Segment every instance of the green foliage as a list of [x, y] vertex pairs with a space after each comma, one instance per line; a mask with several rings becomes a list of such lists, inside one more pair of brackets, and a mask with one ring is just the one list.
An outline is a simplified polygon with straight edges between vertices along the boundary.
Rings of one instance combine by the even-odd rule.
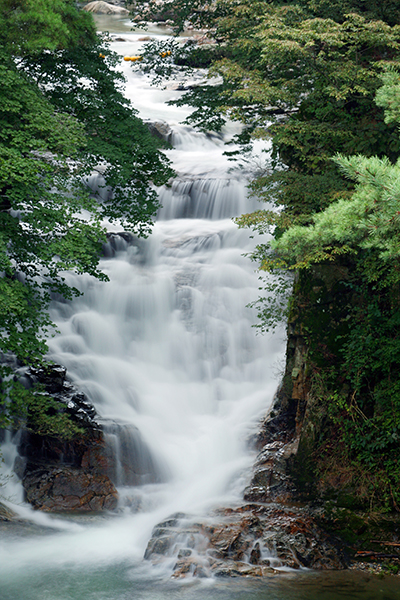
[[[149, 233], [158, 204], [154, 186], [166, 183], [173, 173], [165, 156], [160, 151], [160, 143], [153, 138], [122, 93], [123, 79], [114, 69], [118, 59], [96, 35], [91, 16], [78, 10], [72, 0], [11, 2], [0, 0], [0, 239], [0, 354], [12, 353], [24, 364], [40, 364], [46, 351], [45, 340], [52, 326], [47, 311], [52, 292], [70, 298], [79, 293], [67, 285], [63, 274], [68, 270], [83, 273], [105, 280], [106, 276], [98, 270], [98, 263], [106, 232], [101, 222], [106, 218], [143, 236]], [[1, 424], [8, 424], [19, 418], [24, 405], [39, 432], [59, 431], [62, 436], [72, 435], [74, 427], [65, 416], [58, 414], [50, 398], [17, 391], [7, 367], [0, 367], [2, 404]], [[87, 178], [98, 165], [102, 169], [105, 183], [113, 192], [108, 202], [100, 202], [92, 196], [86, 184]]]
[[226, 118], [239, 119], [255, 137], [272, 136], [274, 172], [265, 174], [252, 185], [262, 199], [272, 200], [284, 205], [288, 223], [299, 214], [304, 214], [304, 203], [308, 204], [310, 213], [321, 210], [342, 191], [350, 188], [330, 158], [337, 153], [388, 156], [391, 161], [396, 160], [400, 152], [400, 143], [397, 126], [385, 124], [383, 110], [373, 100], [380, 83], [382, 65], [396, 59], [400, 48], [400, 28], [393, 20], [400, 10], [392, 0], [384, 3], [350, 1], [345, 3], [335, 3], [331, 14], [327, 15], [327, 4], [322, 0], [295, 2], [251, 2], [247, 0], [219, 0], [210, 6], [186, 1], [174, 6], [183, 19], [192, 19], [195, 25], [203, 24], [208, 27], [208, 35], [213, 38], [213, 43], [200, 46], [191, 44], [170, 46], [171, 55], [163, 64], [160, 58], [164, 46], [152, 42], [144, 53], [144, 62], [135, 63], [136, 68], [151, 71], [153, 65], [159, 75], [170, 76], [178, 67], [210, 65], [209, 74], [220, 78], [220, 83], [196, 86], [181, 97], [178, 102], [192, 105], [196, 108], [187, 121], [204, 129], [221, 129]]
[[385, 110], [385, 122], [389, 123], [393, 122], [400, 123], [400, 77], [399, 73], [395, 68], [388, 66], [381, 76], [381, 78], [383, 85], [377, 90], [376, 97], [376, 101], [377, 105], [383, 107]]
[[[27, 390], [18, 382], [14, 381], [12, 387], [11, 385], [6, 396], [3, 393], [2, 402], [3, 407], [10, 407], [0, 415], [0, 425], [3, 427], [10, 427], [17, 429], [22, 426], [39, 435], [44, 435], [58, 438], [67, 441], [85, 434], [85, 430], [74, 422], [69, 416], [64, 407], [61, 403], [55, 400], [39, 385], [33, 389]], [[12, 370], [3, 368], [2, 374], [3, 376], [8, 372], [8, 376], [12, 378]]]
[[[314, 215], [310, 226], [293, 226], [283, 234], [281, 238], [271, 243], [273, 249], [290, 264], [292, 268], [306, 268], [313, 264], [327, 260], [335, 260], [339, 253], [355, 253], [369, 249], [377, 251], [376, 258], [384, 260], [400, 258], [400, 239], [399, 235], [400, 213], [399, 208], [400, 186], [400, 160], [393, 166], [388, 159], [368, 158], [361, 156], [346, 157], [338, 156], [335, 161], [347, 176], [358, 183], [351, 199], [345, 198], [332, 203], [323, 211]], [[374, 263], [367, 276], [373, 281], [377, 275], [377, 267]]]
[[53, 51], [59, 49], [94, 42], [96, 37], [94, 22], [89, 14], [79, 12], [74, 0], [0, 0], [0, 36], [1, 44], [6, 50], [14, 55], [25, 55], [29, 53], [41, 53], [45, 49]]

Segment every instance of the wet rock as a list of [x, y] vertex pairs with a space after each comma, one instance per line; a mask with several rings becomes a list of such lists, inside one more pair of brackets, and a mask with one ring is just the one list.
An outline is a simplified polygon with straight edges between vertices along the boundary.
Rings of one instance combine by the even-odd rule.
[[146, 559], [150, 556], [156, 554], [163, 555], [167, 554], [168, 551], [172, 545], [174, 540], [174, 535], [166, 535], [164, 536], [160, 536], [149, 544], [146, 550], [144, 558]]
[[30, 367], [27, 372], [26, 375], [30, 380], [32, 384], [36, 383], [40, 383], [45, 386], [46, 391], [50, 394], [61, 392], [66, 381], [66, 368], [59, 365], [47, 365], [49, 366], [38, 368]]
[[51, 410], [61, 413], [66, 413], [75, 424], [82, 428], [83, 433], [70, 440], [66, 441], [49, 435], [40, 435], [35, 432], [35, 424], [29, 422], [29, 416], [26, 428], [19, 432], [18, 455], [13, 469], [21, 480], [27, 472], [48, 466], [59, 466], [63, 465], [79, 468], [83, 466], [90, 469], [104, 470], [106, 466], [104, 462], [104, 442], [102, 430], [97, 420], [96, 411], [85, 395], [77, 390], [66, 378], [66, 369], [58, 365], [48, 365], [39, 369], [32, 368], [26, 368], [15, 375], [28, 389], [39, 383], [42, 387], [40, 394], [51, 397], [57, 404]]
[[66, 380], [66, 369], [59, 365], [49, 365], [39, 368], [30, 367], [19, 374], [18, 378], [23, 385], [29, 389], [36, 384], [40, 384], [44, 389], [45, 394], [50, 396], [59, 403], [59, 412], [67, 412], [73, 421], [86, 429], [100, 430], [100, 427], [96, 420], [96, 410], [83, 393], [78, 391], [70, 382]]
[[12, 521], [16, 519], [17, 517], [16, 513], [9, 508], [7, 506], [0, 502], [0, 521]]
[[209, 577], [209, 575], [207, 571], [204, 567], [200, 565], [196, 565], [193, 572], [193, 577], [201, 578], [205, 578]]
[[172, 138], [172, 131], [170, 127], [166, 122], [160, 121], [156, 121], [154, 122], [147, 122], [147, 126], [151, 134], [156, 137], [163, 140], [168, 143], [170, 143]]
[[212, 574], [218, 577], [262, 577], [276, 572], [276, 568], [284, 566], [297, 569], [304, 567], [318, 570], [325, 569], [344, 569], [345, 563], [341, 551], [330, 537], [321, 529], [316, 520], [305, 508], [281, 506], [273, 503], [268, 505], [254, 504], [244, 505], [236, 509], [219, 509], [216, 513], [217, 522], [210, 523], [206, 521], [193, 523], [182, 515], [178, 518], [171, 517], [158, 525], [154, 530], [146, 551], [145, 558], [157, 563], [175, 556], [176, 560], [173, 577], [202, 576]]
[[96, 1], [91, 2], [82, 8], [85, 11], [90, 12], [98, 14], [108, 14], [125, 15], [129, 15], [129, 11], [122, 7], [117, 5], [111, 4], [107, 2], [95, 0]]
[[237, 525], [229, 525], [216, 528], [210, 539], [210, 542], [213, 548], [217, 551], [217, 555], [224, 558], [229, 557], [239, 561], [243, 556], [244, 552], [247, 550], [248, 546], [242, 535], [242, 528], [240, 524]]
[[17, 455], [14, 461], [13, 470], [19, 479], [22, 479], [25, 473], [27, 464], [27, 460], [26, 457], [22, 457], [18, 455]]
[[152, 483], [158, 483], [162, 481], [165, 476], [162, 468], [153, 457], [151, 451], [142, 437], [139, 430], [131, 424], [127, 423], [105, 422], [103, 425], [104, 436], [106, 443], [103, 454], [104, 460], [107, 467], [105, 472], [117, 486], [134, 486]]
[[[179, 558], [189, 556], [182, 548], [179, 540], [185, 539], [185, 543], [192, 533], [192, 529], [187, 530], [184, 526], [180, 526], [181, 520], [186, 518], [185, 513], [176, 513], [169, 518], [161, 522], [154, 527], [151, 538], [148, 543], [144, 556], [146, 560], [151, 559], [157, 562], [160, 556], [171, 555], [170, 550], [176, 549], [175, 555]], [[184, 553], [179, 557], [180, 551]], [[188, 547], [187, 542], [184, 547]], [[189, 548], [188, 552], [192, 553]]]
[[27, 500], [37, 509], [49, 511], [96, 511], [115, 508], [117, 503], [117, 492], [108, 475], [110, 467], [105, 447], [103, 431], [97, 419], [96, 411], [85, 395], [75, 388], [66, 378], [66, 369], [58, 365], [47, 365], [38, 369], [32, 368], [20, 369], [16, 376], [28, 389], [39, 383], [42, 387], [40, 394], [50, 396], [58, 404], [50, 410], [68, 414], [71, 420], [84, 431], [72, 439], [64, 440], [48, 435], [40, 435], [34, 431], [34, 423], [27, 422], [27, 427], [19, 432], [18, 455], [14, 465], [14, 470], [23, 483]]
[[283, 409], [278, 399], [274, 406], [278, 415], [272, 410], [272, 415], [265, 420], [257, 440], [256, 444], [260, 450], [255, 463], [251, 482], [244, 492], [244, 499], [248, 502], [279, 502], [288, 505], [297, 499], [297, 493], [292, 479], [288, 473], [288, 464], [297, 450], [298, 440], [295, 429], [295, 414], [288, 408]]
[[60, 468], [38, 469], [25, 475], [23, 482], [27, 501], [31, 503], [34, 508], [45, 511], [91, 511], [112, 510], [116, 508], [118, 498], [116, 489], [107, 476], [85, 470], [64, 467]]
[[130, 232], [109, 233], [107, 235], [107, 242], [103, 244], [102, 251], [103, 255], [108, 258], [114, 257], [118, 252], [127, 252], [128, 250], [130, 262], [137, 264], [144, 264], [146, 260], [145, 251], [145, 247], [142, 240]]
[[240, 562], [232, 562], [230, 563], [226, 563], [222, 565], [215, 566], [212, 570], [213, 575], [220, 578], [227, 577], [261, 577], [267, 573], [272, 573], [275, 571], [273, 569], [269, 569], [265, 567], [255, 566], [250, 565], [246, 563]]
[[261, 553], [260, 546], [259, 542], [257, 542], [254, 547], [251, 551], [249, 560], [250, 564], [256, 565], [259, 564], [261, 557]]

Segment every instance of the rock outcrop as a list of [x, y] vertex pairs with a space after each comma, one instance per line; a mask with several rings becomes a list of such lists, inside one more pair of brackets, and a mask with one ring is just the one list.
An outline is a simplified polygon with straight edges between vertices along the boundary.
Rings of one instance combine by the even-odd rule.
[[99, 14], [105, 14], [112, 15], [110, 14], [121, 15], [129, 15], [129, 11], [123, 7], [106, 2], [97, 0], [90, 3], [83, 7], [83, 10], [94, 13]]
[[112, 510], [116, 508], [118, 500], [116, 489], [108, 477], [90, 470], [62, 466], [64, 467], [55, 467], [37, 468], [32, 471], [28, 471], [24, 478], [23, 482], [26, 493], [26, 499], [34, 508], [46, 511], [91, 511]]
[[318, 570], [327, 569], [343, 569], [345, 565], [344, 558], [332, 539], [319, 526], [316, 520], [304, 509], [274, 504], [265, 505], [257, 504], [248, 504], [236, 509], [226, 509], [217, 511], [209, 521], [193, 522], [187, 515], [177, 514], [156, 526], [146, 549], [145, 559], [150, 560], [154, 563], [174, 559], [173, 577], [180, 578], [188, 575], [203, 577], [212, 575], [217, 577], [260, 576], [276, 573], [281, 566], [296, 569], [304, 567]]
[[162, 121], [148, 121], [146, 124], [151, 134], [156, 137], [168, 143], [171, 143], [173, 133], [171, 128], [166, 122]]
[[12, 521], [17, 518], [17, 515], [11, 509], [1, 502], [0, 503], [0, 521], [4, 521], [9, 522], [7, 521]]
[[27, 500], [34, 508], [47, 511], [88, 511], [111, 510], [117, 506], [117, 490], [108, 475], [110, 467], [105, 449], [104, 434], [96, 418], [96, 411], [84, 394], [78, 391], [66, 378], [66, 369], [57, 365], [50, 365], [41, 369], [25, 369], [20, 379], [27, 388], [37, 383], [42, 385], [45, 393], [53, 398], [59, 406], [59, 411], [67, 413], [72, 421], [82, 428], [83, 433], [70, 440], [63, 440], [47, 435], [38, 435], [30, 425], [21, 431], [18, 448], [19, 454], [14, 467], [15, 472], [22, 480]]

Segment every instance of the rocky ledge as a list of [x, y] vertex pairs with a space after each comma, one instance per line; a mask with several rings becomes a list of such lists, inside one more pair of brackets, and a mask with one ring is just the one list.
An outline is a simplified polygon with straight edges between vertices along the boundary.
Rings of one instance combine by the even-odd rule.
[[56, 365], [49, 365], [40, 369], [24, 369], [19, 378], [26, 387], [39, 383], [43, 389], [42, 393], [51, 396], [59, 406], [59, 412], [67, 413], [72, 421], [81, 427], [83, 433], [67, 441], [47, 435], [38, 435], [29, 425], [19, 432], [18, 456], [14, 468], [16, 473], [22, 481], [27, 500], [34, 508], [46, 511], [97, 511], [115, 509], [118, 499], [116, 488], [108, 476], [110, 468], [105, 448], [103, 431], [97, 420], [96, 411], [84, 394], [78, 391], [66, 378], [66, 368]]
[[23, 479], [23, 483], [26, 493], [26, 500], [36, 509], [47, 511], [92, 511], [111, 510], [116, 508], [118, 500], [116, 489], [107, 476], [91, 471], [63, 466], [64, 467], [49, 467], [28, 472]]
[[239, 508], [219, 510], [208, 520], [193, 522], [188, 515], [177, 514], [160, 524], [154, 529], [144, 557], [156, 564], [165, 561], [171, 562], [174, 578], [180, 578], [189, 575], [200, 577], [214, 576], [219, 577], [258, 577], [275, 573], [282, 567], [297, 569], [304, 567], [318, 570], [327, 569], [345, 569], [345, 561], [343, 555], [334, 542], [319, 526], [314, 518], [304, 509], [273, 504], [266, 505], [256, 504], [248, 504]]

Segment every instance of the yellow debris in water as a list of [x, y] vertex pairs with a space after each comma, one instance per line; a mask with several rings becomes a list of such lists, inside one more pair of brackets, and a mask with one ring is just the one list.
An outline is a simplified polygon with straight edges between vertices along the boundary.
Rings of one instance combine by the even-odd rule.
[[125, 56], [124, 59], [124, 61], [130, 61], [131, 59], [131, 57], [127, 56]]
[[105, 55], [101, 53], [99, 53], [99, 57], [101, 58], [105, 58]]

